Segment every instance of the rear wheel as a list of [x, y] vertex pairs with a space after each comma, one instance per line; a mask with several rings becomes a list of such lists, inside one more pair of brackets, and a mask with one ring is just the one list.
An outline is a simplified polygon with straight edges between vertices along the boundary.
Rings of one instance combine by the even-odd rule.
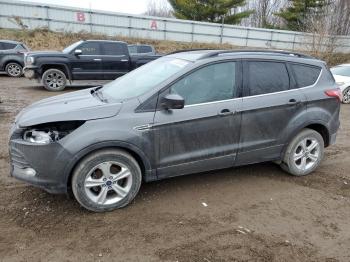
[[346, 104], [349, 104], [350, 102], [350, 87], [347, 87], [342, 93], [343, 97], [343, 101], [342, 102]]
[[18, 63], [14, 62], [11, 62], [6, 65], [5, 70], [8, 76], [13, 77], [20, 77], [22, 74], [23, 70], [22, 66]]
[[73, 174], [72, 181], [72, 188], [74, 196], [81, 205], [87, 209], [96, 212], [101, 212], [108, 211], [126, 206], [134, 199], [138, 192], [141, 184], [142, 178], [141, 171], [139, 166], [135, 159], [126, 152], [121, 150], [108, 149], [95, 152], [84, 159], [79, 163]]
[[290, 142], [284, 156], [281, 166], [283, 169], [292, 175], [298, 176], [302, 176], [307, 175], [314, 171], [318, 167], [320, 163], [323, 158], [324, 152], [324, 142], [322, 136], [317, 132], [313, 130], [309, 129], [304, 129]]
[[49, 69], [45, 71], [42, 77], [42, 80], [45, 88], [50, 91], [62, 91], [66, 86], [67, 82], [66, 75], [61, 70], [57, 69]]

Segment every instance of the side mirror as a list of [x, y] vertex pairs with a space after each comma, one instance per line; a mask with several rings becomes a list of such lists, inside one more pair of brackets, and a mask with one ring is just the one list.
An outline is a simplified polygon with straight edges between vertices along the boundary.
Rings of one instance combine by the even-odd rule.
[[78, 49], [77, 49], [74, 51], [74, 55], [78, 56], [82, 54], [82, 50]]
[[180, 109], [184, 108], [185, 101], [184, 98], [177, 94], [169, 94], [162, 98], [161, 103], [162, 108], [169, 109]]

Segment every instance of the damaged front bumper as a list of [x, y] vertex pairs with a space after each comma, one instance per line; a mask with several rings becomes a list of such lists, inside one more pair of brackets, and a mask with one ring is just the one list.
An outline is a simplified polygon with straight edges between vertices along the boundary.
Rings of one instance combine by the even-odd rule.
[[67, 164], [72, 159], [72, 155], [68, 152], [57, 142], [44, 145], [39, 145], [27, 142], [20, 138], [12, 138], [9, 143], [11, 175], [19, 180], [23, 181], [52, 193], [67, 193], [67, 182], [65, 174], [65, 168]]

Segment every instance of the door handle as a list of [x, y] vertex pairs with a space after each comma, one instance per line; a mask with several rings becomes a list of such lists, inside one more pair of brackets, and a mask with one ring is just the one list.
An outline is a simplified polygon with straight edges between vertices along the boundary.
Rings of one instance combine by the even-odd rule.
[[92, 60], [97, 61], [99, 61], [97, 62], [102, 61], [102, 59], [96, 58]]
[[295, 99], [291, 99], [288, 101], [288, 105], [296, 105], [301, 103], [301, 101]]
[[234, 113], [235, 112], [228, 110], [230, 109], [223, 109], [217, 114], [220, 116], [224, 116], [233, 115]]
[[128, 62], [130, 60], [126, 59], [122, 59], [121, 62]]

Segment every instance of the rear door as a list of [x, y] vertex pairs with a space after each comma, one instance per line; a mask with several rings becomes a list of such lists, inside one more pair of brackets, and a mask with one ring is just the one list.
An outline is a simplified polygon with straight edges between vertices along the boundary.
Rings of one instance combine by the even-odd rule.
[[299, 89], [292, 89], [295, 85], [294, 80], [290, 75], [290, 71], [287, 68], [287, 64], [279, 61], [246, 60], [244, 63], [244, 81], [242, 107], [242, 117], [240, 143], [240, 147], [237, 158], [237, 165], [240, 165], [279, 159], [284, 146], [286, 135], [290, 135], [288, 131], [294, 122], [293, 119], [306, 108], [306, 98]]
[[102, 68], [102, 50], [100, 42], [88, 41], [90, 42], [84, 42], [79, 46], [75, 49], [83, 51], [81, 55], [74, 55], [74, 50], [72, 51], [71, 62], [73, 78], [76, 80], [81, 79], [91, 80], [98, 79], [104, 79], [104, 76]]
[[102, 67], [104, 74], [104, 79], [114, 79], [127, 73], [130, 69], [130, 58], [129, 58], [127, 45], [125, 43], [111, 42], [105, 42], [102, 44], [103, 52]]
[[157, 173], [159, 177], [165, 177], [216, 169], [233, 167], [238, 147], [240, 126], [240, 108], [241, 98], [237, 98], [241, 80], [240, 62], [233, 61], [208, 65], [196, 70], [175, 83], [160, 95], [159, 102], [162, 96], [171, 93], [177, 93], [185, 99], [185, 108], [176, 110], [161, 110], [156, 111], [153, 130], [155, 142], [157, 146]]

